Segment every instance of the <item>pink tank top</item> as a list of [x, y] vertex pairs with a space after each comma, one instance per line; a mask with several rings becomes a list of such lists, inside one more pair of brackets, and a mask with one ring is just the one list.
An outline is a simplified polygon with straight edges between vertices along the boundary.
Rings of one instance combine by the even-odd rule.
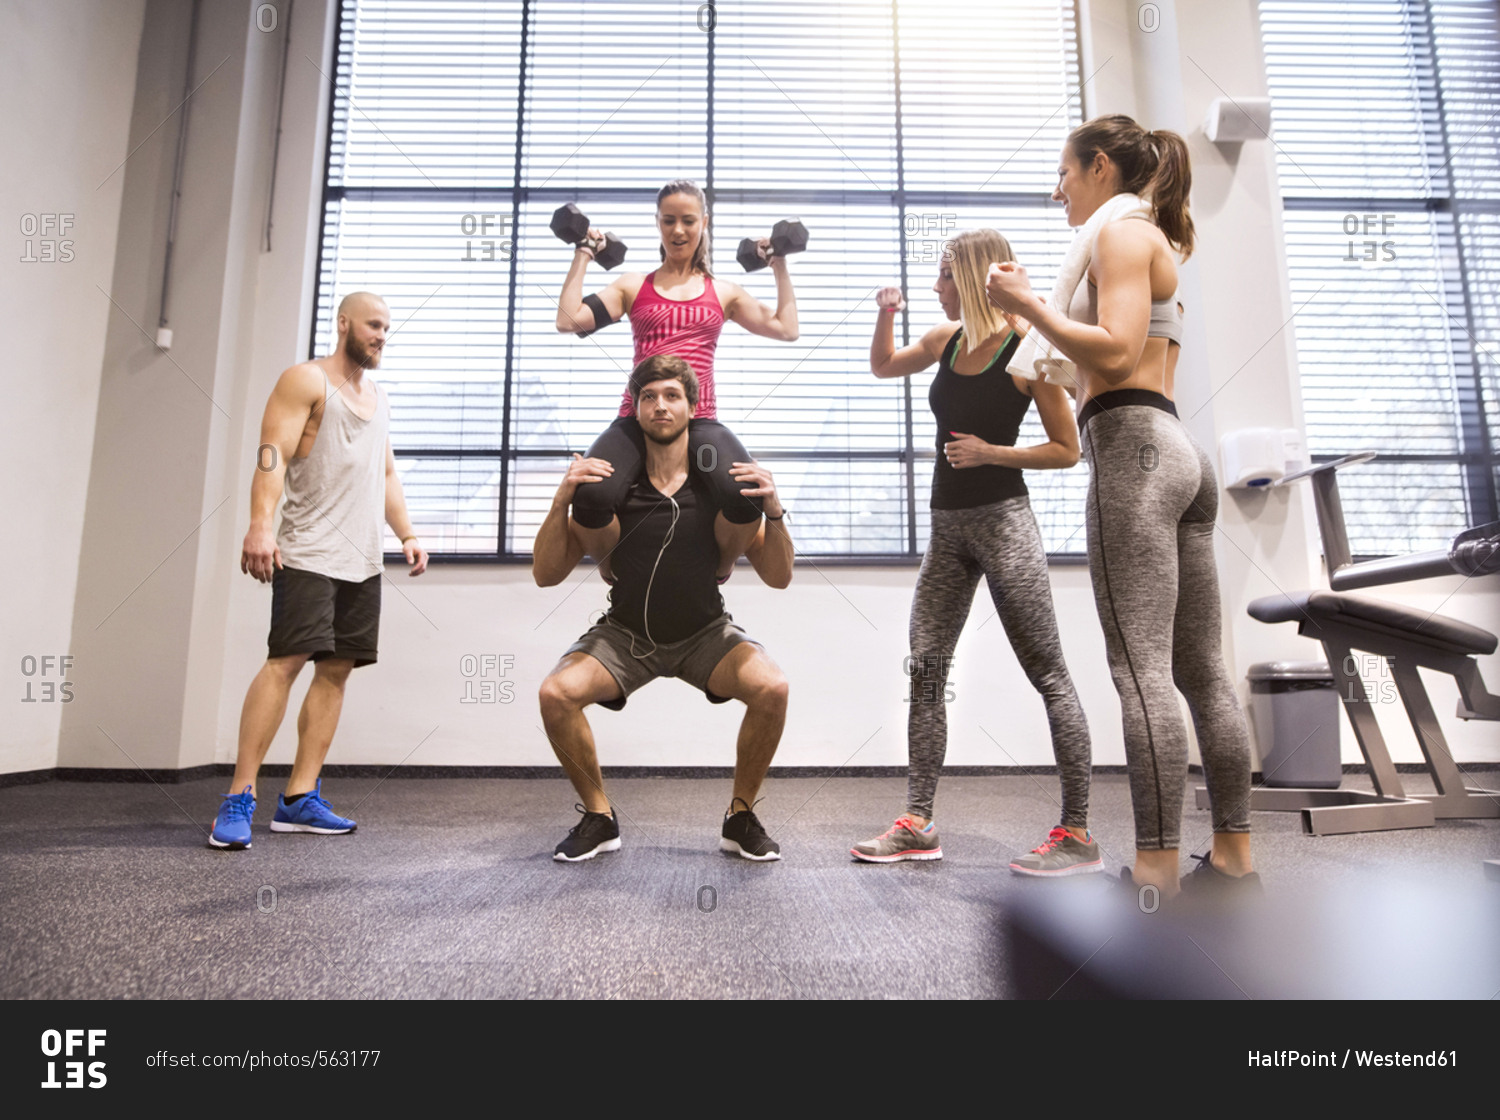
[[[684, 359], [693, 369], [699, 380], [700, 394], [694, 418], [716, 419], [716, 402], [713, 378], [713, 362], [718, 339], [724, 324], [724, 314], [711, 279], [705, 276], [703, 294], [691, 300], [673, 300], [662, 296], [655, 287], [653, 273], [646, 277], [629, 313], [635, 347], [634, 362], [638, 364], [647, 358], [662, 354], [671, 354]], [[635, 407], [627, 389], [623, 394], [619, 417], [635, 416]]]

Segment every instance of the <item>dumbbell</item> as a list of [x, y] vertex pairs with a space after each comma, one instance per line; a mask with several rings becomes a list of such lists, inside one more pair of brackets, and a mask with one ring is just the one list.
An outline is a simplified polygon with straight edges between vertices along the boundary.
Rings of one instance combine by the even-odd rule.
[[590, 222], [575, 204], [570, 203], [556, 209], [550, 223], [550, 228], [559, 239], [575, 246], [583, 245], [593, 251], [595, 261], [607, 270], [612, 269], [621, 263], [626, 255], [627, 247], [614, 233], [604, 233], [602, 240], [588, 238]]
[[[799, 220], [782, 220], [775, 224], [771, 237], [770, 255], [785, 256], [803, 251], [806, 247], [809, 235], [805, 227]], [[736, 258], [746, 272], [752, 272], [767, 267], [768, 260], [760, 257], [757, 239], [745, 238], [740, 243]]]

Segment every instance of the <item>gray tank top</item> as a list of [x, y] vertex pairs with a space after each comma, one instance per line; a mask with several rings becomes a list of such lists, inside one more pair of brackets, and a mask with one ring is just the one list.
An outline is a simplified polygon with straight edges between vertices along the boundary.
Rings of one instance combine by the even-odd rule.
[[[1183, 334], [1182, 313], [1179, 308], [1177, 292], [1171, 296], [1151, 303], [1147, 337], [1161, 337], [1181, 345]], [[1092, 281], [1085, 277], [1075, 290], [1069, 306], [1065, 311], [1069, 319], [1093, 325], [1098, 325], [1098, 292]], [[1137, 219], [1150, 221], [1145, 215], [1132, 215]]]
[[285, 499], [277, 541], [285, 566], [347, 581], [360, 582], [383, 572], [382, 532], [385, 495], [385, 457], [389, 428], [389, 403], [383, 389], [376, 384], [376, 411], [367, 421], [354, 414], [324, 372], [325, 394], [323, 413], [313, 447], [306, 458], [288, 460], [285, 478]]
[[[1176, 293], [1167, 299], [1152, 302], [1147, 337], [1160, 337], [1181, 344], [1183, 333], [1182, 313], [1179, 309]], [[1077, 286], [1066, 313], [1072, 321], [1098, 325], [1098, 299], [1097, 290], [1091, 280]]]

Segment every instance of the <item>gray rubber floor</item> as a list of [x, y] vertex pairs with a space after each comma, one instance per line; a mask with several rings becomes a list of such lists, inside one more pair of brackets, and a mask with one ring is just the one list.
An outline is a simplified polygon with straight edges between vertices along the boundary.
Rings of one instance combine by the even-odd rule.
[[[904, 780], [891, 778], [775, 779], [757, 811], [784, 851], [780, 863], [755, 864], [716, 850], [728, 780], [621, 779], [609, 785], [622, 822], [622, 850], [574, 866], [553, 861], [551, 849], [577, 819], [564, 780], [336, 779], [324, 791], [336, 810], [359, 819], [359, 831], [343, 838], [273, 834], [268, 829], [278, 781], [265, 782], [251, 850], [227, 854], [204, 846], [223, 779], [169, 786], [53, 782], [0, 790], [0, 996], [7, 998], [999, 998], [1019, 994], [1003, 918], [1056, 892], [1119, 893], [1101, 876], [1043, 883], [1011, 875], [1008, 859], [1040, 842], [1056, 815], [1055, 777], [946, 777], [938, 795], [944, 860], [883, 866], [855, 863], [846, 853], [851, 843], [883, 831], [903, 804]], [[1486, 882], [1480, 861], [1500, 857], [1500, 821], [1443, 822], [1429, 830], [1317, 838], [1302, 835], [1297, 814], [1256, 813], [1256, 857], [1270, 895], [1398, 880], [1440, 880], [1470, 898], [1500, 898], [1500, 883]], [[1094, 785], [1094, 826], [1113, 876], [1132, 853], [1127, 779], [1102, 774]], [[1185, 849], [1203, 850], [1210, 837], [1206, 811], [1185, 810]], [[1454, 994], [1489, 997], [1487, 965]], [[1484, 952], [1459, 938], [1453, 953]]]

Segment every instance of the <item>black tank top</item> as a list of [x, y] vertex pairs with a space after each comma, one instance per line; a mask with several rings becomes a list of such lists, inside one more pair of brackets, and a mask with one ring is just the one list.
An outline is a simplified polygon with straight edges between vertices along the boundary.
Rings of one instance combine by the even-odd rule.
[[[610, 592], [610, 620], [639, 634], [662, 644], [684, 640], [721, 616], [726, 608], [715, 577], [719, 554], [713, 525], [719, 511], [703, 473], [690, 470], [687, 482], [669, 499], [651, 485], [644, 465], [618, 512], [622, 537], [610, 557], [615, 583]], [[678, 508], [674, 529], [674, 500]]]
[[937, 510], [969, 509], [1028, 494], [1021, 469], [994, 465], [956, 469], [949, 464], [942, 450], [955, 431], [970, 434], [990, 444], [1014, 446], [1021, 423], [1031, 403], [1031, 397], [1017, 389], [1005, 366], [1020, 344], [1020, 336], [1013, 332], [984, 372], [967, 376], [954, 372], [952, 364], [964, 332], [958, 330], [945, 348], [929, 392], [929, 403], [937, 421], [937, 457], [933, 478], [930, 508]]

